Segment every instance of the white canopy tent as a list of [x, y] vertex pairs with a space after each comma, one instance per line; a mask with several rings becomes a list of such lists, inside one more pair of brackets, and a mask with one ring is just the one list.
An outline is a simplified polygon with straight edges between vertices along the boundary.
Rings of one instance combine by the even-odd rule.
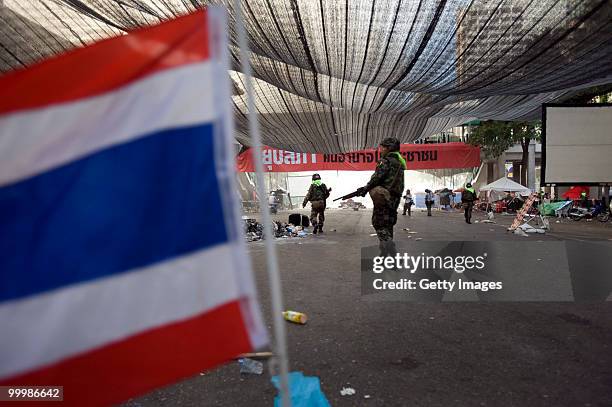
[[480, 188], [480, 191], [484, 191], [488, 193], [489, 198], [496, 200], [502, 197], [504, 193], [509, 192], [513, 192], [518, 193], [523, 196], [527, 196], [531, 194], [531, 190], [528, 188], [506, 177], [503, 177], [495, 181]]

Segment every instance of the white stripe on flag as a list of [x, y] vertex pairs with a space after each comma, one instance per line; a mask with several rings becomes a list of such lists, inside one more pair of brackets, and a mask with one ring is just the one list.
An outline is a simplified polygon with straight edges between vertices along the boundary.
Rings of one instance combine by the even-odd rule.
[[75, 285], [46, 293], [0, 304], [0, 319], [3, 323], [0, 339], [1, 356], [0, 365], [0, 377], [9, 376], [56, 361], [164, 324], [187, 319], [236, 299], [254, 296], [254, 293], [241, 292], [237, 276], [232, 267], [236, 248], [234, 244], [224, 244], [165, 262], [102, 279]]
[[204, 62], [166, 70], [118, 89], [102, 95], [38, 109], [19, 112], [0, 117], [0, 186], [19, 181], [111, 146], [133, 140], [160, 130], [211, 122], [218, 118], [218, 110], [215, 106], [216, 101], [212, 90], [213, 72], [215, 61]]

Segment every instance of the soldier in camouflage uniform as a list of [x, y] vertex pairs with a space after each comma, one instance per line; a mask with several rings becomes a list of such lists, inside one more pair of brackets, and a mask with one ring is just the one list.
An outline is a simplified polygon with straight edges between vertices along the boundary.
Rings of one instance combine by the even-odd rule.
[[404, 171], [406, 168], [406, 162], [399, 152], [400, 146], [399, 140], [395, 138], [386, 138], [380, 143], [382, 157], [377, 164], [375, 172], [366, 186], [359, 189], [361, 197], [369, 191], [374, 203], [374, 208], [372, 218], [372, 224], [376, 231], [379, 241], [379, 246], [381, 250], [381, 255], [394, 255], [395, 251], [395, 246], [393, 240], [393, 228], [397, 221], [397, 212], [404, 186]]
[[321, 178], [319, 174], [313, 174], [312, 179], [312, 183], [303, 202], [303, 207], [306, 207], [307, 202], [311, 202], [311, 222], [313, 226], [313, 233], [315, 234], [323, 232], [323, 226], [325, 218], [324, 212], [326, 207], [326, 200], [330, 194], [331, 188], [328, 189], [324, 183], [322, 183]]

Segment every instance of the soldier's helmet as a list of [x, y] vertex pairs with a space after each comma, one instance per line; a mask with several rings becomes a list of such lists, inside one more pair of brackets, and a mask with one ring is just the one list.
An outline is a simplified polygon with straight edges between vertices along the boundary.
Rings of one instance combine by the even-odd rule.
[[316, 180], [321, 180], [321, 176], [317, 173], [316, 173], [312, 175], [312, 179], [313, 181]]
[[391, 151], [399, 151], [400, 149], [400, 143], [398, 139], [393, 137], [388, 137], [383, 140], [380, 144], [380, 146], [387, 147]]

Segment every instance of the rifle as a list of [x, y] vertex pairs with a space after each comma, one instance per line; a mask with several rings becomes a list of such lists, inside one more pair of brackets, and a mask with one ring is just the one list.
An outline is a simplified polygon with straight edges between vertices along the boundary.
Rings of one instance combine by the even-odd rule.
[[344, 200], [359, 196], [363, 196], [360, 194], [362, 193], [361, 188], [349, 194], [348, 194], [335, 199], [332, 201], [334, 202], [338, 200]]

